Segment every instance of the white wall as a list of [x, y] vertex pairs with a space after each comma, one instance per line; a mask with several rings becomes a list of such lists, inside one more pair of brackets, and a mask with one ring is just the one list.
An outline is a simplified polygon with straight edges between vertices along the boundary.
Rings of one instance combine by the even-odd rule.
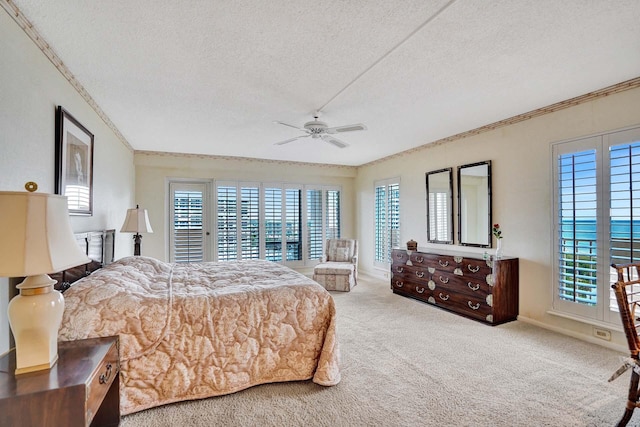
[[[358, 212], [357, 233], [360, 243], [360, 269], [375, 274], [384, 274], [373, 266], [373, 210], [374, 204], [373, 181], [394, 176], [401, 176], [401, 242], [416, 239], [421, 247], [445, 248], [482, 253], [484, 249], [426, 243], [426, 210], [425, 173], [432, 170], [462, 165], [487, 160], [492, 160], [493, 222], [501, 224], [505, 255], [520, 257], [520, 315], [523, 319], [587, 339], [592, 336], [592, 326], [549, 314], [552, 302], [552, 198], [551, 143], [558, 141], [640, 124], [640, 89], [634, 89], [588, 102], [580, 105], [478, 135], [435, 146], [359, 168], [356, 184], [356, 208]], [[614, 332], [614, 342], [625, 344], [623, 336]], [[457, 239], [457, 215], [455, 223]]]
[[135, 153], [136, 173], [136, 203], [147, 209], [154, 233], [143, 235], [141, 254], [164, 260], [168, 259], [167, 249], [169, 245], [168, 214], [169, 207], [167, 182], [171, 178], [184, 178], [218, 180], [231, 180], [255, 182], [271, 182], [334, 185], [340, 185], [342, 189], [341, 224], [341, 233], [343, 237], [355, 237], [356, 230], [355, 226], [356, 216], [353, 185], [357, 168], [321, 165], [297, 164], [283, 162], [240, 159], [221, 159], [205, 156], [180, 156], [146, 153]]
[[[90, 217], [71, 216], [72, 229], [77, 232], [120, 227], [127, 208], [133, 203], [133, 196], [135, 175], [132, 152], [121, 142], [5, 11], [0, 9], [0, 141], [0, 190], [22, 191], [26, 181], [36, 181], [41, 192], [51, 193], [55, 192], [55, 107], [60, 104], [95, 135], [94, 150], [94, 214]], [[6, 292], [8, 288], [6, 278], [0, 278], [0, 355], [8, 349], [8, 324], [6, 313]], [[117, 236], [116, 245], [117, 256], [123, 256], [133, 252], [128, 243], [128, 235]]]

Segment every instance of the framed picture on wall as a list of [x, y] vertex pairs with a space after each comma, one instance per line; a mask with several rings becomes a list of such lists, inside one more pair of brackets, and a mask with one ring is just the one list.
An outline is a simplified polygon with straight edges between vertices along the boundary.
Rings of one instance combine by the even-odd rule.
[[58, 106], [56, 112], [56, 170], [55, 185], [56, 193], [66, 196], [68, 200], [69, 213], [73, 215], [92, 215], [93, 197], [93, 153], [94, 135], [89, 131], [62, 107]]

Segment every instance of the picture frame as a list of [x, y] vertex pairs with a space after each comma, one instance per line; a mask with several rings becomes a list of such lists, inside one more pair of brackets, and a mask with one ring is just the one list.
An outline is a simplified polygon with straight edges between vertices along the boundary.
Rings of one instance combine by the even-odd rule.
[[61, 105], [56, 108], [56, 120], [55, 131], [56, 139], [55, 160], [56, 164], [55, 189], [56, 193], [67, 197], [69, 213], [73, 215], [82, 215], [91, 216], [93, 208], [93, 159], [94, 135], [68, 112]]

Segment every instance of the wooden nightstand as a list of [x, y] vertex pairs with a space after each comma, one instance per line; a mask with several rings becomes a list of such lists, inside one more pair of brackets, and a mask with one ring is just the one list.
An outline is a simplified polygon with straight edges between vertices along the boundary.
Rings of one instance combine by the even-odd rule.
[[66, 342], [59, 342], [58, 350], [59, 358], [56, 364], [49, 370], [15, 375], [15, 352], [12, 351], [0, 359], [0, 426], [117, 426], [120, 421], [119, 396], [119, 356], [118, 337], [106, 337]]

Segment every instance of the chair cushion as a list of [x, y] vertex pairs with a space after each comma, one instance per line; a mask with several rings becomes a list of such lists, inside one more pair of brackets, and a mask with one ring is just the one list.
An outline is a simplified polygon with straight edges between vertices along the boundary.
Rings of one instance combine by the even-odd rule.
[[314, 274], [337, 275], [348, 275], [353, 273], [354, 269], [354, 265], [350, 263], [327, 262], [329, 263], [325, 263], [319, 264], [314, 267]]
[[350, 262], [352, 257], [355, 256], [355, 241], [351, 239], [329, 239], [327, 242], [326, 255], [328, 261], [339, 262]]
[[336, 250], [335, 261], [338, 262], [346, 262], [350, 261], [349, 256], [349, 249], [345, 247], [346, 248], [337, 248]]

